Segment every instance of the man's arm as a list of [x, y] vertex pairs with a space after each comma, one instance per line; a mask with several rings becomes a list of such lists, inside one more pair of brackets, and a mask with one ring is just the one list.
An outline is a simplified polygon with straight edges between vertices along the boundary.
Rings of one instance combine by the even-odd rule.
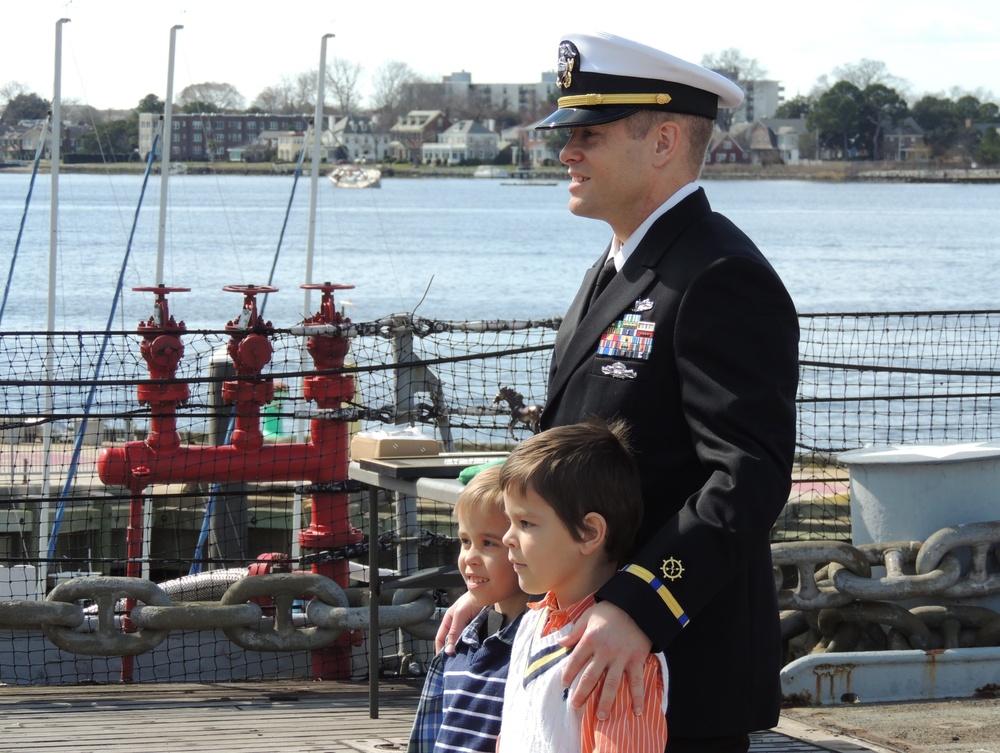
[[598, 719], [596, 712], [597, 698], [591, 697], [584, 712], [581, 733], [582, 753], [615, 753], [622, 750], [631, 753], [663, 753], [667, 743], [666, 696], [666, 675], [659, 656], [650, 654], [646, 656], [642, 672], [642, 679], [644, 703], [641, 714], [632, 712], [630, 705], [629, 689], [620, 685], [610, 717]]
[[454, 654], [454, 648], [463, 631], [473, 620], [480, 610], [472, 601], [466, 592], [453, 604], [446, 611], [435, 637], [435, 651], [439, 653], [442, 649], [448, 654]]
[[609, 602], [600, 602], [584, 612], [571, 633], [559, 640], [562, 645], [575, 646], [563, 670], [563, 685], [568, 688], [579, 673], [579, 681], [570, 698], [573, 707], [580, 708], [584, 706], [592, 692], [603, 682], [597, 707], [597, 718], [603, 720], [607, 718], [621, 685], [625, 681], [632, 700], [632, 711], [637, 714], [641, 713], [644, 703], [643, 668], [651, 648], [651, 641], [625, 612]]

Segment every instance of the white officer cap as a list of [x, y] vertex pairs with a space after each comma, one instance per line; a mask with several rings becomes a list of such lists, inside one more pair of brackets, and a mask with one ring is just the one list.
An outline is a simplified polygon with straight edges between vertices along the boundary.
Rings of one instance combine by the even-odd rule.
[[567, 34], [559, 45], [557, 84], [560, 90], [557, 110], [536, 125], [535, 129], [550, 129], [609, 123], [644, 109], [692, 114], [715, 119], [719, 108], [735, 108], [743, 101], [743, 92], [736, 84], [720, 74], [651, 47], [604, 32]]

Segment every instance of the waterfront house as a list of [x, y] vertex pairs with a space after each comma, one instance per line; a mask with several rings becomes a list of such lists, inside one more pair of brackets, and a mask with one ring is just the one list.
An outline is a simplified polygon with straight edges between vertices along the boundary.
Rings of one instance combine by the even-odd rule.
[[895, 126], [887, 126], [883, 136], [882, 145], [882, 154], [885, 160], [900, 162], [921, 162], [930, 159], [931, 148], [926, 142], [923, 130], [912, 117], [908, 116]]
[[0, 123], [0, 161], [14, 161], [19, 159], [20, 147], [20, 131], [15, 127]]
[[354, 162], [382, 162], [391, 152], [392, 135], [381, 127], [377, 117], [348, 115], [335, 120], [331, 127], [331, 137], [338, 150], [337, 158]]
[[426, 164], [455, 165], [474, 163], [491, 163], [499, 154], [499, 134], [472, 120], [458, 120], [438, 136], [437, 142], [423, 143], [421, 153], [421, 161]]
[[764, 118], [759, 121], [772, 132], [774, 147], [778, 150], [781, 163], [786, 164], [797, 164], [800, 160], [800, 139], [807, 131], [807, 125], [804, 118]]
[[[181, 113], [172, 115], [171, 133], [163, 139], [170, 144], [170, 161], [204, 161], [224, 158], [229, 150], [253, 141], [261, 134], [267, 131], [305, 131], [309, 123], [309, 116], [297, 115], [246, 113]], [[151, 148], [161, 117], [158, 113], [139, 113], [139, 153], [141, 158], [145, 159]]]
[[393, 140], [390, 144], [390, 156], [394, 159], [408, 161], [415, 164], [421, 160], [423, 143], [432, 143], [438, 141], [438, 136], [451, 126], [451, 120], [442, 110], [413, 110], [400, 117], [397, 122], [389, 131]]
[[[744, 146], [739, 138], [745, 129], [741, 127], [734, 126], [729, 132], [716, 131], [706, 153], [705, 164], [717, 165], [728, 164], [750, 164], [750, 152], [748, 147]], [[734, 129], [738, 132], [733, 134]]]

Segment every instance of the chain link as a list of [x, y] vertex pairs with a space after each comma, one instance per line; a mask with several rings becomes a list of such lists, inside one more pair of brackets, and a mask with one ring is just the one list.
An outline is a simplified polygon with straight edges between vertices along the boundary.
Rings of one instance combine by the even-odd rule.
[[[790, 542], [771, 545], [783, 634], [786, 640], [813, 633], [817, 643], [807, 651], [851, 651], [864, 641], [896, 649], [1000, 645], [1000, 614], [988, 608], [949, 603], [905, 607], [895, 602], [958, 600], [1000, 594], [1000, 520], [944, 528], [922, 542], [895, 542], [856, 546], [841, 542]], [[174, 602], [161, 587], [142, 579], [103, 576], [71, 579], [55, 587], [43, 601], [0, 601], [0, 628], [40, 630], [58, 647], [77, 655], [128, 656], [152, 650], [173, 630], [221, 629], [235, 644], [252, 651], [312, 651], [333, 643], [343, 631], [370, 630], [369, 589], [343, 589], [329, 578], [315, 573], [295, 572], [247, 576], [230, 585], [219, 601]], [[390, 603], [379, 607], [379, 629], [403, 629], [419, 639], [432, 639], [437, 627], [433, 594], [417, 589], [393, 590]], [[266, 615], [257, 602], [273, 603]], [[122, 614], [123, 604], [135, 604], [127, 616]]]
[[856, 651], [865, 642], [877, 648], [897, 650], [1000, 645], [1000, 613], [984, 607], [945, 603], [905, 607], [893, 602], [945, 602], [1000, 594], [1000, 520], [948, 527], [933, 534], [926, 542], [894, 542], [854, 546], [839, 542], [791, 542], [771, 545], [780, 606], [783, 638], [787, 641], [810, 633], [817, 641], [806, 652]]
[[[115, 607], [120, 599], [131, 600], [155, 606], [170, 606], [171, 600], [164, 590], [152, 582], [136, 578], [102, 576], [92, 578], [72, 579], [55, 587], [46, 597], [46, 601], [73, 604], [85, 599], [97, 602], [97, 629], [92, 632], [78, 632], [67, 626], [43, 622], [41, 629], [48, 639], [58, 647], [75, 654], [106, 656], [131, 656], [152, 650], [168, 636], [169, 630], [150, 628], [137, 629], [133, 632], [122, 632], [116, 624]], [[84, 616], [80, 607], [81, 623]]]

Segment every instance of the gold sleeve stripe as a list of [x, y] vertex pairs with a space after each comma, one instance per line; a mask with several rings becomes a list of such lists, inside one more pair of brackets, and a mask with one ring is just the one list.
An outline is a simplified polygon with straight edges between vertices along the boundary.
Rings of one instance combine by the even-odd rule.
[[557, 103], [559, 108], [605, 106], [628, 105], [648, 105], [652, 104], [665, 105], [673, 99], [669, 94], [663, 93], [635, 94], [602, 94], [592, 93], [590, 94], [566, 96], [558, 98]]
[[636, 564], [631, 564], [625, 567], [623, 571], [634, 575], [642, 579], [654, 589], [667, 606], [674, 616], [682, 626], [686, 626], [689, 620], [683, 609], [663, 583], [650, 571]]

